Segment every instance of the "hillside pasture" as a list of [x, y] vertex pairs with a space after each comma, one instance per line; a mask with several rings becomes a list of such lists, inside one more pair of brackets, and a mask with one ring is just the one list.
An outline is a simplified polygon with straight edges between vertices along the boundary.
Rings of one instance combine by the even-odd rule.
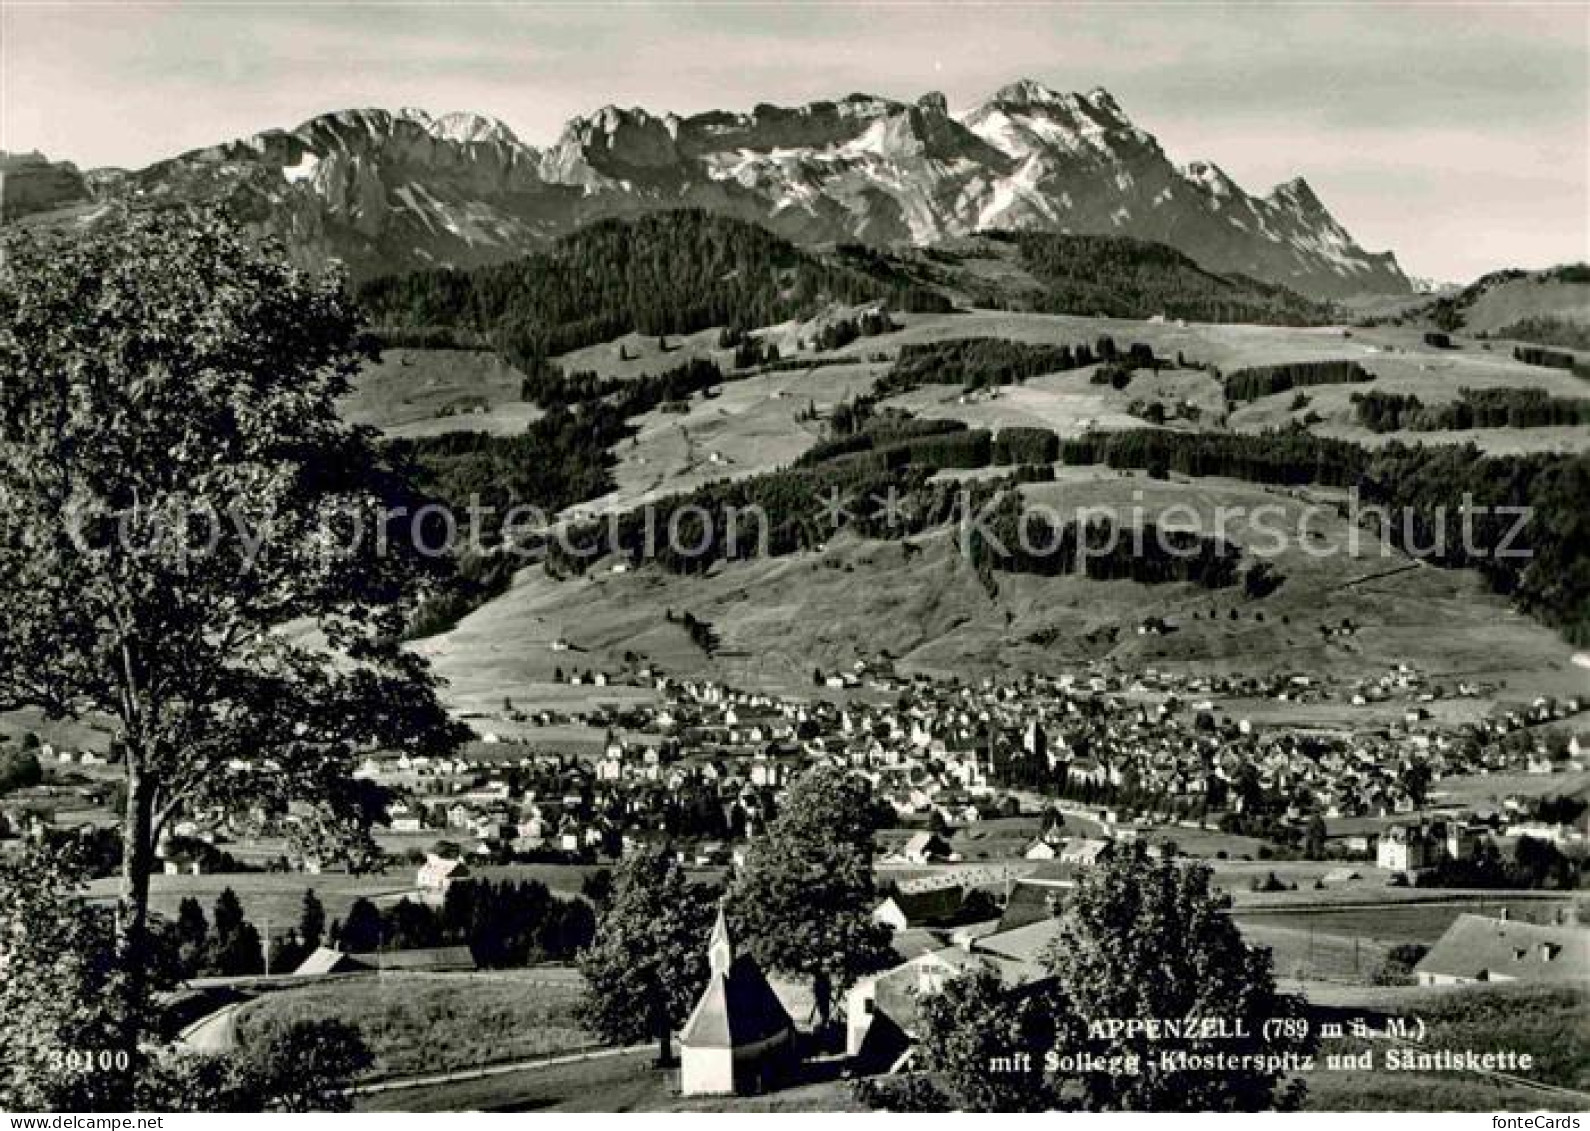
[[[1028, 497], [1068, 514], [1080, 507], [1108, 507], [1130, 524], [1136, 515], [1172, 518], [1226, 538], [1266, 550], [1284, 581], [1266, 598], [1248, 599], [1239, 585], [1213, 591], [1187, 583], [1160, 584], [997, 573], [990, 596], [947, 527], [904, 543], [837, 536], [820, 551], [720, 564], [703, 576], [683, 577], [646, 564], [620, 574], [599, 562], [585, 576], [557, 581], [536, 567], [522, 571], [509, 591], [421, 646], [451, 685], [451, 701], [496, 710], [504, 693], [525, 703], [557, 663], [618, 669], [626, 651], [635, 651], [676, 675], [715, 675], [737, 685], [810, 695], [814, 666], [828, 671], [886, 652], [906, 671], [965, 676], [1004, 667], [1042, 671], [1103, 659], [1170, 670], [1264, 673], [1305, 671], [1346, 680], [1378, 675], [1404, 661], [1435, 677], [1505, 680], [1511, 700], [1530, 692], [1571, 694], [1584, 686], [1567, 645], [1487, 591], [1477, 574], [1416, 565], [1366, 532], [1357, 532], [1328, 496], [1215, 479], [1165, 480], [1099, 468], [1067, 468], [1058, 482], [1027, 485]], [[720, 647], [709, 657], [665, 619], [668, 610], [689, 612], [713, 625]], [[566, 633], [585, 650], [577, 661], [549, 652], [549, 642]], [[1149, 616], [1163, 617], [1173, 631], [1142, 636], [1136, 629]], [[1275, 550], [1269, 530], [1310, 530]], [[1481, 712], [1494, 701], [1462, 700], [1463, 711]]]
[[710, 482], [750, 475], [791, 464], [824, 435], [821, 420], [796, 419], [814, 409], [822, 418], [841, 400], [851, 400], [867, 392], [886, 367], [872, 362], [765, 373], [723, 384], [715, 395], [693, 397], [685, 414], [656, 409], [636, 419], [637, 433], [615, 449], [614, 491], [574, 510], [589, 513], [631, 508], [653, 499], [690, 490]]
[[[388, 873], [371, 875], [282, 873], [257, 872], [175, 876], [156, 874], [150, 877], [150, 909], [154, 914], [175, 918], [182, 898], [196, 898], [208, 918], [220, 893], [230, 887], [236, 894], [247, 918], [265, 932], [267, 925], [273, 937], [298, 924], [305, 889], [313, 889], [325, 908], [328, 920], [345, 917], [354, 900], [362, 897], [378, 902], [416, 896], [413, 868], [396, 864]], [[117, 879], [107, 878], [90, 881], [87, 896], [91, 902], [108, 903], [116, 899]]]
[[1346, 358], [1358, 359], [1373, 356], [1373, 348], [1337, 327], [1282, 327], [1245, 324], [1181, 323], [1069, 315], [1055, 315], [981, 309], [946, 315], [895, 314], [903, 329], [890, 335], [855, 342], [836, 352], [868, 355], [880, 350], [897, 351], [902, 344], [966, 337], [995, 337], [1034, 343], [1090, 345], [1107, 335], [1123, 350], [1135, 341], [1150, 345], [1158, 357], [1173, 360], [1180, 351], [1190, 361], [1227, 370], [1253, 365]]
[[[1321, 384], [1264, 397], [1238, 407], [1229, 420], [1232, 429], [1250, 432], [1285, 426], [1315, 413], [1323, 419], [1308, 426], [1315, 433], [1377, 447], [1394, 440], [1409, 444], [1448, 444], [1472, 442], [1487, 453], [1574, 452], [1590, 447], [1590, 427], [1495, 428], [1374, 433], [1357, 422], [1352, 395], [1368, 391], [1417, 397], [1427, 406], [1457, 401], [1465, 388], [1484, 390], [1519, 388], [1537, 389], [1553, 397], [1590, 398], [1590, 384], [1566, 371], [1530, 365], [1514, 360], [1508, 347], [1498, 344], [1493, 350], [1471, 340], [1454, 338], [1461, 348], [1441, 351], [1395, 335], [1390, 331], [1360, 332], [1379, 339], [1376, 354], [1359, 360], [1376, 378], [1371, 384]], [[1294, 408], [1299, 391], [1308, 403]]]
[[1563, 773], [1543, 774], [1522, 773], [1455, 776], [1441, 779], [1432, 786], [1430, 793], [1432, 803], [1470, 805], [1485, 802], [1496, 803], [1509, 796], [1538, 797], [1554, 796], [1577, 797], [1590, 797], [1590, 771], [1571, 771]]
[[521, 400], [523, 373], [490, 351], [391, 348], [384, 350], [379, 361], [368, 364], [354, 381], [354, 389], [339, 404], [342, 415], [350, 422], [374, 427], [393, 438], [415, 438], [457, 431], [480, 431], [503, 435], [521, 432], [542, 413], [540, 409]]
[[8, 742], [19, 746], [29, 733], [38, 737], [41, 743], [50, 745], [58, 750], [76, 751], [87, 750], [102, 754], [108, 750], [112, 734], [112, 724], [108, 718], [92, 717], [81, 719], [48, 719], [42, 710], [29, 707], [0, 713], [0, 746]]
[[[1305, 671], [1351, 679], [1409, 662], [1434, 676], [1506, 682], [1508, 696], [1582, 692], [1583, 678], [1554, 634], [1509, 609], [1474, 573], [1426, 568], [1362, 534], [1357, 555], [1314, 552], [1346, 544], [1358, 528], [1334, 512], [1341, 494], [1216, 480], [1154, 479], [1101, 468], [1060, 468], [1056, 485], [1031, 485], [1028, 496], [1066, 506], [1110, 505], [1120, 514], [1190, 504], [1204, 532], [1225, 512], [1229, 538], [1251, 551], [1262, 537], [1253, 518], [1229, 520], [1231, 508], [1279, 507], [1290, 532], [1305, 509], [1321, 503], [1311, 528], [1272, 556], [1283, 584], [1267, 597], [1249, 600], [1240, 590], [998, 574], [991, 596], [941, 530], [904, 545], [836, 537], [828, 548], [779, 560], [725, 564], [688, 580], [643, 566], [620, 573], [605, 561], [580, 578], [553, 582], [536, 565], [520, 572], [509, 591], [419, 646], [449, 680], [449, 703], [469, 715], [490, 718], [506, 698], [558, 708], [647, 701], [647, 689], [569, 687], [552, 679], [558, 667], [620, 671], [632, 652], [672, 675], [719, 677], [769, 690], [810, 694], [812, 667], [831, 669], [886, 650], [908, 670], [936, 674], [982, 673], [1004, 667], [1039, 670], [1096, 660], [1231, 672]], [[1532, 384], [1565, 395], [1578, 379], [1463, 342], [1460, 350], [1435, 350], [1409, 328], [1353, 329], [1186, 324], [975, 310], [945, 315], [895, 314], [902, 328], [811, 357], [845, 363], [754, 374], [692, 398], [682, 413], [656, 409], [635, 419], [636, 434], [614, 448], [613, 491], [575, 509], [585, 515], [628, 510], [657, 498], [791, 464], [823, 436], [833, 406], [868, 392], [904, 344], [977, 335], [1073, 346], [1108, 334], [1120, 345], [1144, 341], [1161, 357], [1234, 368], [1297, 361], [1353, 359], [1379, 375], [1373, 385], [1314, 386], [1304, 392], [1325, 417], [1318, 430], [1371, 439], [1351, 422], [1350, 392], [1371, 386], [1451, 398], [1458, 388]], [[1125, 410], [1133, 399], [1189, 400], [1201, 407], [1202, 427], [1217, 427], [1225, 401], [1211, 374], [1185, 369], [1140, 373], [1122, 390], [1091, 384], [1086, 371], [1041, 375], [1021, 385], [965, 396], [957, 383], [921, 387], [889, 402], [926, 416], [959, 419], [977, 427], [1040, 423], [1068, 436], [1093, 427], [1140, 427]], [[558, 363], [614, 376], [646, 372], [700, 353], [718, 357], [716, 329], [669, 337], [668, 352], [636, 334], [562, 357]], [[1289, 393], [1238, 407], [1232, 426], [1257, 430], [1296, 418]], [[688, 611], [713, 625], [721, 646], [709, 656], [663, 613]], [[1492, 705], [1483, 699], [1435, 703], [1440, 721], [1470, 721]], [[1495, 444], [1580, 444], [1552, 429], [1520, 429]], [[787, 323], [760, 331], [789, 356], [811, 325]], [[1375, 725], [1394, 720], [1396, 707], [1378, 705], [1349, 714], [1346, 726]], [[1138, 635], [1135, 628], [1151, 615], [1172, 623], [1167, 635]], [[550, 645], [562, 636], [586, 651], [557, 655]], [[1442, 433], [1429, 442], [1459, 442], [1470, 433]], [[1350, 633], [1321, 634], [1347, 621]]]
[[1239, 909], [1233, 916], [1244, 930], [1291, 930], [1322, 937], [1356, 938], [1390, 945], [1405, 942], [1433, 944], [1461, 914], [1498, 915], [1504, 908], [1514, 921], [1555, 923], [1558, 912], [1572, 902], [1566, 899], [1509, 898], [1509, 893], [1498, 892], [1469, 898], [1417, 900], [1384, 899], [1373, 904], [1345, 907], [1314, 906], [1289, 909]]
[[964, 393], [958, 384], [927, 385], [888, 399], [886, 405], [907, 410], [920, 417], [961, 420], [973, 428], [1046, 427], [1065, 437], [1094, 429], [1115, 430], [1146, 427], [1145, 421], [1126, 410], [1134, 400], [1158, 401], [1169, 409], [1185, 402], [1196, 406], [1204, 419], [1215, 419], [1224, 409], [1218, 386], [1209, 374], [1193, 370], [1138, 371], [1124, 390], [1090, 382], [1094, 366], [1089, 368], [1039, 376], [1022, 384]]
[[630, 333], [609, 341], [565, 353], [550, 359], [551, 363], [568, 373], [591, 372], [602, 378], [623, 380], [658, 374], [696, 358], [715, 360], [726, 371], [732, 362], [733, 349], [720, 349], [717, 344], [722, 328], [715, 327], [688, 334], [665, 335], [667, 349], [659, 336]]
[[269, 992], [239, 1009], [236, 1020], [237, 1039], [244, 1047], [297, 1022], [338, 1020], [358, 1027], [376, 1059], [369, 1078], [425, 1074], [551, 1055], [600, 1044], [597, 1038], [581, 1026], [574, 1013], [584, 987], [575, 972], [554, 968], [438, 974], [410, 972], [388, 972]]
[[1464, 327], [1467, 332], [1495, 334], [1525, 319], [1545, 316], [1590, 325], [1590, 283], [1562, 281], [1529, 277], [1506, 281], [1486, 288], [1464, 312]]

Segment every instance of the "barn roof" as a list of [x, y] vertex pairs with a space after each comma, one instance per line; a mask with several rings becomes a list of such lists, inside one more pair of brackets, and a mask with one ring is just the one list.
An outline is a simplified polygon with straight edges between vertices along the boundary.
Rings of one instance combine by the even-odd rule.
[[369, 963], [340, 950], [322, 946], [317, 948], [292, 972], [296, 976], [326, 975], [372, 969]]
[[472, 952], [467, 945], [427, 948], [414, 948], [372, 952], [354, 953], [349, 956], [357, 962], [378, 970], [472, 970], [478, 967]]
[[1458, 917], [1414, 969], [1418, 973], [1491, 981], [1582, 982], [1590, 968], [1590, 930], [1581, 927], [1540, 925], [1464, 913]]

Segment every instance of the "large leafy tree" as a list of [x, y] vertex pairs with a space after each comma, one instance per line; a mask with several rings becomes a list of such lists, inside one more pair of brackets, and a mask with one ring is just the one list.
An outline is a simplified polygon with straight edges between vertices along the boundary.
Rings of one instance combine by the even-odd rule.
[[866, 780], [836, 765], [815, 766], [792, 785], [766, 835], [751, 842], [745, 864], [731, 887], [731, 911], [737, 929], [764, 967], [811, 979], [820, 1027], [828, 1026], [833, 999], [862, 976], [893, 963], [888, 929], [869, 918], [877, 900], [873, 871], [874, 837], [883, 816]]
[[946, 984], [941, 991], [922, 997], [919, 1006], [920, 1036], [916, 1066], [929, 1073], [932, 1084], [943, 1090], [960, 1110], [993, 1112], [1049, 1110], [1059, 1106], [1058, 1083], [1046, 1077], [1046, 1054], [1055, 1047], [1063, 1026], [1074, 1025], [1065, 1012], [1056, 1010], [1046, 994], [1006, 987], [995, 969], [977, 968]]
[[597, 924], [594, 940], [580, 955], [579, 965], [588, 987], [580, 1012], [586, 1023], [609, 1040], [625, 1044], [656, 1039], [663, 1064], [671, 1061], [671, 1035], [683, 1025], [705, 987], [709, 971], [708, 944], [716, 911], [714, 895], [705, 887], [690, 883], [671, 851], [662, 849], [641, 851], [625, 859], [616, 870], [611, 894]]
[[289, 823], [303, 851], [367, 859], [378, 799], [350, 777], [355, 753], [368, 747], [442, 748], [457, 740], [424, 663], [396, 646], [412, 599], [440, 563], [419, 551], [398, 508], [414, 511], [402, 473], [385, 465], [367, 432], [342, 423], [334, 406], [363, 358], [356, 313], [337, 274], [313, 277], [288, 266], [277, 247], [257, 247], [218, 215], [180, 210], [138, 212], [104, 223], [88, 237], [7, 232], [0, 258], [0, 567], [0, 705], [37, 704], [56, 717], [93, 714], [113, 720], [127, 794], [115, 949], [124, 984], [122, 1047], [136, 1058], [148, 936], [148, 882], [159, 832], [183, 811], [217, 811]]
[[[1251, 1111], [1294, 1107], [1302, 1098], [1301, 1082], [1286, 1083], [1285, 1053], [1304, 1053], [1313, 1047], [1300, 1000], [1277, 992], [1268, 949], [1248, 947], [1226, 913], [1227, 899], [1211, 889], [1207, 867], [1152, 857], [1142, 844], [1119, 847], [1073, 889], [1043, 962], [1050, 978], [1006, 988], [992, 972], [973, 972], [923, 1000], [920, 1063], [957, 1104], [972, 1110], [1028, 1110]], [[1128, 1034], [1109, 1029], [1112, 1021], [1195, 1019], [1220, 1023], [1226, 1030], [1186, 1038]], [[1181, 1053], [1197, 1058], [1224, 1054], [1227, 1065], [1207, 1069], [1174, 1061]], [[1081, 1053], [1118, 1067], [1099, 1071], [1072, 1071]], [[1042, 1072], [1042, 1053], [1052, 1049], [1063, 1056], [1057, 1071]], [[989, 1066], [1012, 1054], [1027, 1053], [1027, 1060], [996, 1073]], [[1119, 1068], [1132, 1061], [1139, 1067], [1135, 1074]]]
[[1058, 935], [1043, 959], [1055, 978], [1060, 1009], [1085, 1023], [1111, 1019], [1205, 1019], [1226, 1025], [1226, 1034], [1152, 1041], [1147, 1035], [1098, 1035], [1082, 1044], [1102, 1057], [1137, 1057], [1142, 1069], [1136, 1074], [1100, 1072], [1080, 1075], [1081, 1105], [1088, 1110], [1251, 1111], [1293, 1106], [1301, 1097], [1301, 1084], [1283, 1086], [1284, 1070], [1235, 1061], [1220, 1070], [1167, 1071], [1160, 1068], [1164, 1051], [1260, 1058], [1307, 1051], [1311, 1045], [1300, 999], [1277, 992], [1269, 949], [1247, 946], [1226, 911], [1229, 900], [1211, 887], [1211, 872], [1205, 865], [1153, 858], [1141, 843], [1120, 847], [1081, 881], [1068, 898]]

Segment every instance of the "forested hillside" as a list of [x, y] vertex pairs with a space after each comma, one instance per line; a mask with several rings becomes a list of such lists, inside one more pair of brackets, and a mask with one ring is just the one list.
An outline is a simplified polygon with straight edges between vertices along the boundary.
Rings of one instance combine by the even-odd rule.
[[1183, 253], [1162, 244], [1122, 237], [1025, 232], [995, 234], [1018, 248], [1021, 265], [1045, 288], [1033, 307], [1040, 312], [1147, 318], [1156, 316], [1205, 322], [1246, 322], [1285, 325], [1328, 324], [1338, 317], [1332, 307], [1279, 286], [1238, 275], [1219, 275], [1206, 270]]
[[[550, 251], [475, 270], [438, 269], [372, 280], [359, 293], [371, 322], [387, 340], [488, 341], [508, 359], [521, 366], [633, 332], [658, 335], [692, 332], [712, 326], [750, 329], [813, 313], [825, 304], [884, 300], [895, 310], [943, 312], [950, 306], [942, 288], [959, 286], [954, 257], [903, 258], [845, 243], [827, 255], [805, 250], [753, 224], [687, 208], [595, 223], [560, 240]], [[979, 302], [1025, 306], [1041, 312], [1148, 318], [1158, 315], [1195, 321], [1314, 324], [1332, 321], [1333, 309], [1278, 286], [1206, 271], [1182, 253], [1163, 245], [1119, 237], [997, 233], [993, 240], [1015, 248], [1020, 264], [1039, 287], [1016, 294], [970, 285]]]
[[823, 260], [754, 225], [697, 210], [679, 210], [593, 224], [560, 240], [551, 251], [472, 271], [442, 269], [373, 280], [359, 294], [374, 326], [398, 328], [448, 327], [485, 334], [502, 353], [520, 366], [632, 332], [655, 335], [691, 332], [713, 326], [755, 328], [812, 312], [823, 303], [891, 299], [903, 308], [923, 301], [906, 280], [867, 271], [868, 260], [847, 255], [845, 264]]
[[[872, 537], [905, 537], [950, 520], [956, 512], [955, 484], [925, 478], [938, 470], [1020, 464], [1055, 454], [1063, 464], [1147, 470], [1151, 476], [1219, 476], [1259, 483], [1355, 488], [1367, 523], [1382, 507], [1390, 522], [1378, 531], [1394, 546], [1432, 566], [1477, 569], [1495, 591], [1511, 596], [1522, 611], [1559, 630], [1574, 643], [1590, 643], [1590, 531], [1582, 500], [1590, 493], [1590, 455], [1485, 456], [1471, 446], [1412, 447], [1393, 442], [1377, 450], [1292, 429], [1257, 434], [1189, 433], [1158, 429], [1092, 432], [1063, 439], [1042, 428], [1019, 428], [1008, 439], [963, 424], [887, 414], [861, 417], [848, 432], [816, 445], [795, 468], [670, 497], [658, 503], [664, 516], [693, 503], [721, 516], [726, 505], [761, 506], [771, 521], [768, 551], [776, 555], [822, 543], [831, 532], [815, 528], [810, 501], [835, 488], [846, 498], [853, 529]], [[1102, 576], [1190, 580], [1211, 586], [1230, 583], [1232, 563], [1223, 547], [1201, 546], [1193, 572], [1171, 570], [1163, 562], [1110, 566]], [[593, 557], [610, 551], [633, 556], [647, 516], [636, 510], [620, 519], [618, 539], [598, 524], [583, 532]], [[670, 557], [661, 564], [675, 572], [697, 573], [735, 552], [693, 526], [682, 542], [707, 545], [706, 553]], [[892, 486], [907, 500], [904, 525], [881, 524], [874, 511]], [[1054, 563], [1007, 560], [983, 563], [1001, 571], [1046, 572]], [[1047, 467], [1024, 467], [1002, 481], [1007, 486], [1052, 474]], [[579, 556], [553, 555], [552, 569], [581, 569]], [[1001, 480], [989, 480], [972, 490], [976, 498], [1001, 489]]]

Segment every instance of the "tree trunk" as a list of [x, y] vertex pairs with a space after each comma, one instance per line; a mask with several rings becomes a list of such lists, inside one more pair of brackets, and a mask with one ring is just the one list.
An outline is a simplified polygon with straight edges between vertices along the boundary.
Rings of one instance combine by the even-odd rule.
[[117, 963], [123, 978], [120, 1008], [120, 1051], [126, 1052], [129, 1075], [135, 1070], [146, 1011], [149, 955], [148, 913], [150, 875], [153, 864], [152, 822], [153, 784], [134, 760], [136, 756], [130, 748], [126, 755], [128, 760], [126, 809], [122, 825], [122, 859], [115, 928]]
[[830, 1022], [832, 1006], [832, 984], [828, 975], [819, 973], [813, 978], [814, 1005], [818, 1015], [818, 1036], [826, 1037]]
[[654, 1003], [652, 1009], [654, 1031], [657, 1035], [659, 1052], [658, 1067], [671, 1067], [674, 1062], [671, 1040], [672, 1026], [667, 1009], [659, 1003]]

